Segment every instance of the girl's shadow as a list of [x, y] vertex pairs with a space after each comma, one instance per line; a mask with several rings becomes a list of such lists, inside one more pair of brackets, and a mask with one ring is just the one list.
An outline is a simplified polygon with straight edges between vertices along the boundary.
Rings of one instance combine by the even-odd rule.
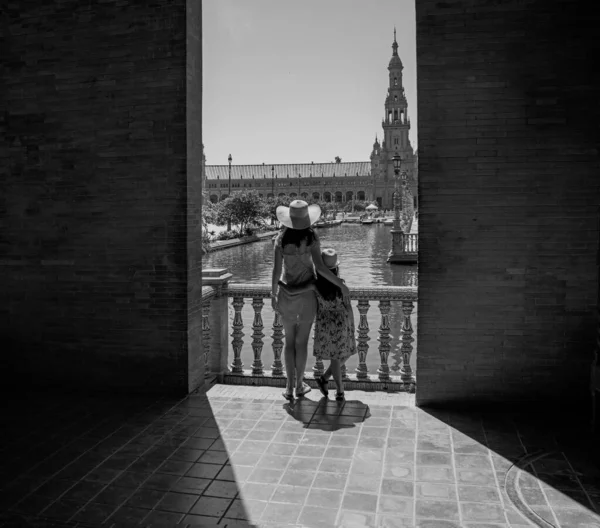
[[364, 422], [370, 415], [369, 406], [357, 400], [348, 400], [340, 402], [323, 397], [317, 401], [304, 397], [295, 400], [289, 403], [284, 404], [284, 408], [288, 414], [298, 421], [304, 423], [304, 428], [313, 429], [320, 429], [326, 431], [335, 431], [344, 428], [350, 428], [354, 427], [356, 423]]

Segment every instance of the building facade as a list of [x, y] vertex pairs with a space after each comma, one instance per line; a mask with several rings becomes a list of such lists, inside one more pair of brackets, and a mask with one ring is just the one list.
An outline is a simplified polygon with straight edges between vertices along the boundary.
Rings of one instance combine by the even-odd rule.
[[234, 191], [254, 189], [265, 198], [288, 196], [292, 198], [313, 199], [345, 203], [354, 200], [364, 200], [376, 202], [384, 209], [393, 209], [393, 195], [396, 184], [393, 157], [398, 154], [402, 159], [400, 173], [406, 181], [406, 192], [411, 194], [416, 207], [417, 203], [417, 157], [409, 140], [410, 122], [408, 115], [408, 105], [402, 81], [403, 64], [398, 54], [398, 46], [394, 29], [393, 54], [388, 66], [388, 88], [384, 106], [385, 113], [382, 121], [383, 137], [381, 144], [376, 136], [369, 161], [343, 162], [337, 157], [335, 162], [325, 163], [242, 165], [206, 165], [203, 157], [202, 173], [205, 197], [213, 202], [221, 201]]

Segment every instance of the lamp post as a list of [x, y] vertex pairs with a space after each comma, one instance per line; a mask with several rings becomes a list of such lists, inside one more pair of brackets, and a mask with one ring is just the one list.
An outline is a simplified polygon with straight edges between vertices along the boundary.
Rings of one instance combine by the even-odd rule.
[[399, 176], [401, 165], [402, 159], [397, 153], [392, 157], [395, 176], [395, 189], [393, 198], [394, 212], [395, 212], [393, 230], [400, 230], [400, 220], [401, 202], [399, 182]]
[[[272, 198], [271, 198], [275, 203], [274, 186], [275, 181], [274, 174], [274, 166], [273, 164], [271, 168], [272, 174]], [[271, 218], [271, 225], [274, 225], [275, 220], [275, 216], [272, 215]]]
[[[231, 168], [232, 158], [231, 154], [229, 154], [228, 159], [229, 168], [228, 177], [228, 197], [232, 196], [231, 195]], [[228, 218], [227, 225], [227, 231], [231, 231], [231, 218]]]
[[301, 188], [301, 175], [299, 172], [298, 177], [298, 199], [301, 199], [301, 194], [300, 196]]

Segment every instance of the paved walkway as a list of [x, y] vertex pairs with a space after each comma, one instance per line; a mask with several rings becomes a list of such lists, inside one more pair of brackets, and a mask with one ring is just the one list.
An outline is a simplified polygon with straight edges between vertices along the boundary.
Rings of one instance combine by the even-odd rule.
[[181, 401], [40, 395], [3, 403], [4, 430], [0, 474], [0, 526], [217, 526], [388, 528], [521, 528], [534, 526], [572, 528], [600, 528], [600, 471], [588, 456], [590, 449], [581, 430], [565, 428], [565, 422], [502, 414], [433, 413], [414, 407], [414, 395], [351, 391], [345, 404], [324, 400], [316, 390], [292, 404], [285, 403], [278, 388], [215, 385], [205, 395], [195, 394]]

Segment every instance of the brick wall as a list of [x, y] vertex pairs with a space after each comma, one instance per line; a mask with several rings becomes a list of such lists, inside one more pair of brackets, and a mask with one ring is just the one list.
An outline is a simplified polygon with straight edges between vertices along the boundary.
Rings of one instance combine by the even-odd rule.
[[[46, 2], [32, 0], [19, 2], [4, 12], [3, 68], [0, 72], [1, 99], [6, 106], [0, 117], [0, 335], [4, 357], [3, 376], [22, 386], [37, 384], [151, 391], [188, 391], [189, 348], [200, 345], [196, 325], [188, 318], [197, 303], [197, 288], [187, 288], [188, 280], [198, 277], [198, 259], [190, 245], [195, 241], [198, 210], [193, 201], [199, 189], [190, 172], [198, 161], [199, 127], [190, 123], [200, 115], [199, 68], [199, 43], [196, 31], [192, 51], [186, 37], [186, 19], [199, 16], [199, 8], [187, 10], [185, 0], [145, 2], [107, 0], [103, 2]], [[203, 378], [195, 367], [194, 380]], [[191, 22], [195, 32], [199, 26], [198, 20]], [[186, 65], [190, 73], [186, 84]]]
[[589, 398], [589, 376], [594, 340], [594, 310], [597, 288], [598, 215], [600, 171], [598, 152], [600, 109], [597, 98], [600, 76], [594, 62], [598, 54], [598, 17], [579, 3], [553, 0], [480, 0], [454, 1], [416, 0], [419, 112], [419, 215], [420, 241], [418, 353], [417, 357], [418, 403], [426, 404], [542, 401], [549, 405]]

